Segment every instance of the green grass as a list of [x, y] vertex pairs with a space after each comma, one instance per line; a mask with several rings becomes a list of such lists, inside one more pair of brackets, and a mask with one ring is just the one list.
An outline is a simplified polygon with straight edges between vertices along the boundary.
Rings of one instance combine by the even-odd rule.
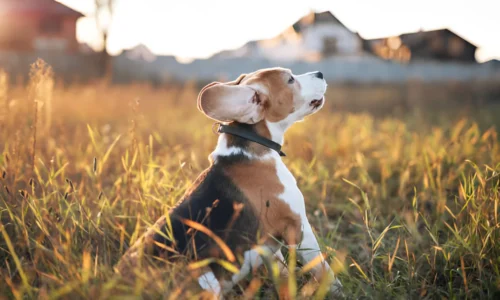
[[[197, 298], [201, 292], [184, 263], [177, 263], [149, 273], [138, 269], [139, 276], [133, 283], [123, 283], [111, 269], [127, 248], [152, 223], [177, 201], [208, 163], [207, 157], [216, 144], [211, 122], [196, 110], [197, 89], [191, 84], [154, 89], [144, 85], [110, 87], [99, 82], [91, 85], [63, 87], [52, 81], [50, 72], [37, 69], [29, 87], [9, 86], [0, 73], [0, 273], [0, 294], [8, 298], [73, 299], [101, 299], [123, 296], [172, 299]], [[287, 135], [284, 160], [296, 178], [306, 200], [310, 219], [325, 253], [341, 280], [348, 298], [389, 299], [491, 299], [500, 297], [500, 224], [498, 219], [500, 194], [500, 141], [495, 129], [476, 125], [475, 116], [440, 121], [438, 127], [423, 123], [424, 118], [410, 115], [404, 119], [338, 112], [330, 105], [319, 113], [292, 128]], [[291, 289], [287, 279], [274, 280], [263, 270], [247, 285], [235, 288], [234, 295], [245, 292], [272, 298]], [[317, 290], [308, 276], [297, 274], [298, 297], [307, 298]]]

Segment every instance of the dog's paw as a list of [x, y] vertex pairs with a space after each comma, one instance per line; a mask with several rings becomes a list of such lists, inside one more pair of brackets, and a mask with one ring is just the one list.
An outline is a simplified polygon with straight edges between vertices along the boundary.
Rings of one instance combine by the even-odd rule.
[[345, 296], [343, 292], [343, 287], [340, 281], [336, 278], [330, 286], [329, 290], [329, 294], [335, 299], [341, 299], [345, 298]]
[[233, 282], [226, 280], [222, 280], [220, 281], [221, 289], [221, 294], [226, 294], [233, 290], [234, 285]]

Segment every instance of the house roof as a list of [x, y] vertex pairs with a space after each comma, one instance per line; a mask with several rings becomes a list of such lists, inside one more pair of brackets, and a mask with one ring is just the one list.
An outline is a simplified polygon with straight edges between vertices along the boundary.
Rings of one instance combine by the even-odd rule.
[[[477, 48], [477, 46], [448, 28], [443, 28], [439, 29], [425, 31], [421, 31], [406, 33], [399, 35], [402, 41], [407, 44], [415, 44], [419, 42], [424, 39], [436, 37], [442, 34], [452, 35], [457, 37], [461, 39], [470, 45]], [[381, 41], [389, 37], [381, 37], [383, 38], [370, 39], [364, 40], [365, 44], [367, 43]]]
[[491, 59], [487, 61], [483, 62], [483, 64], [490, 64], [496, 66], [500, 66], [500, 60], [498, 59], [494, 59], [496, 58], [492, 59]]
[[311, 12], [307, 15], [303, 17], [296, 22], [292, 25], [295, 31], [298, 33], [302, 30], [303, 27], [314, 24], [338, 24], [342, 26], [347, 28], [344, 24], [329, 11], [325, 11], [321, 12]]
[[153, 53], [151, 51], [148, 47], [141, 43], [136, 45], [136, 46], [129, 49], [124, 50], [123, 53], [128, 57], [135, 60], [140, 59], [142, 59], [146, 61], [153, 61], [156, 59], [156, 55]]
[[55, 15], [65, 15], [70, 16], [79, 17], [83, 16], [83, 14], [66, 6], [65, 5], [54, 0], [0, 0], [1, 13], [5, 13], [9, 14], [16, 13], [39, 13]]
[[432, 30], [426, 31], [422, 31], [410, 33], [401, 34], [400, 37], [405, 43], [419, 42], [421, 39], [437, 37], [441, 34], [443, 34], [455, 36], [461, 39], [470, 45], [476, 47], [477, 49], [477, 46], [451, 30], [447, 28], [443, 28], [441, 29]]

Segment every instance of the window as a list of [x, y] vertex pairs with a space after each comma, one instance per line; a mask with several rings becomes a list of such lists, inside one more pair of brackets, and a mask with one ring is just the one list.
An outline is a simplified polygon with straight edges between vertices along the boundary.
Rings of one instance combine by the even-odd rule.
[[323, 40], [323, 55], [326, 56], [332, 55], [336, 53], [337, 53], [338, 49], [337, 44], [337, 39], [332, 37], [325, 37]]
[[442, 37], [438, 36], [434, 37], [430, 40], [430, 48], [434, 51], [438, 51], [442, 50], [444, 46], [444, 42]]
[[59, 33], [62, 29], [62, 23], [61, 19], [53, 17], [43, 19], [40, 23], [40, 31], [43, 33], [50, 34], [54, 34]]
[[462, 55], [465, 49], [465, 44], [460, 38], [456, 37], [450, 37], [448, 41], [448, 48], [450, 55], [454, 57], [458, 57]]

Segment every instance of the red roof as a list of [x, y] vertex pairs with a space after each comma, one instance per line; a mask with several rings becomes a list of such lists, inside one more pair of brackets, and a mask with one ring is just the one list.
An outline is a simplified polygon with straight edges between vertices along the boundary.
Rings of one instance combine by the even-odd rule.
[[53, 15], [65, 15], [70, 16], [79, 17], [83, 16], [83, 14], [68, 7], [61, 3], [57, 2], [54, 0], [0, 0], [0, 14], [25, 13], [39, 13]]

